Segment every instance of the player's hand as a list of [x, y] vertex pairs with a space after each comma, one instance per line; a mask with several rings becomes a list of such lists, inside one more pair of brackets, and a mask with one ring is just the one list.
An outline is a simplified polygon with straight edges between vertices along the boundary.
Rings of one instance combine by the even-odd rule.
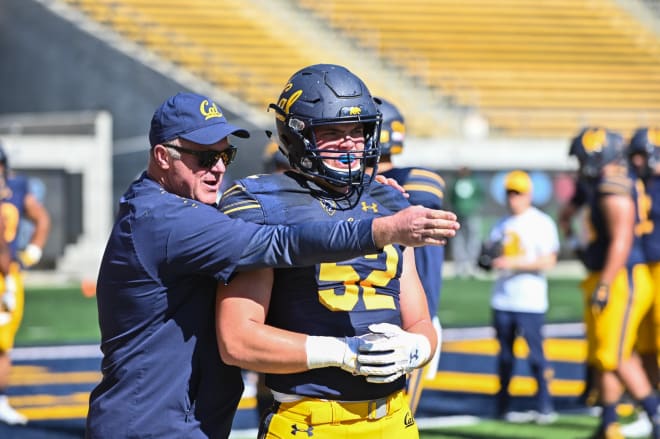
[[601, 283], [597, 285], [597, 286], [592, 293], [590, 303], [591, 301], [591, 309], [593, 314], [600, 314], [604, 309], [607, 305], [609, 300], [609, 285]]
[[405, 190], [396, 180], [392, 178], [388, 178], [380, 174], [379, 174], [375, 176], [375, 180], [379, 183], [386, 185], [388, 185], [396, 189], [400, 192], [402, 193], [405, 198], [409, 198], [410, 194], [407, 192]]
[[41, 258], [43, 253], [42, 249], [38, 246], [34, 244], [28, 244], [23, 251], [19, 252], [18, 257], [23, 267], [28, 268], [33, 266], [39, 262]]
[[357, 358], [359, 353], [359, 346], [365, 342], [358, 337], [340, 337], [318, 336], [308, 336], [306, 342], [307, 365], [310, 370], [323, 367], [338, 367], [354, 375], [360, 374]]
[[360, 374], [367, 375], [367, 381], [374, 383], [389, 383], [410, 372], [424, 365], [429, 359], [431, 355], [431, 348], [429, 340], [423, 335], [407, 332], [395, 325], [387, 323], [379, 323], [368, 326], [372, 333], [361, 337], [366, 342], [359, 347], [360, 354], [357, 359], [359, 364]]
[[2, 310], [10, 313], [14, 311], [16, 307], [16, 287], [15, 280], [10, 276], [5, 276], [4, 281], [5, 290], [2, 295], [0, 302], [2, 306]]
[[448, 238], [455, 236], [456, 232], [460, 227], [455, 214], [448, 211], [429, 209], [419, 205], [408, 207], [391, 216], [375, 218], [372, 224], [375, 243], [380, 249], [388, 244], [397, 243], [407, 246], [416, 247], [426, 245], [445, 245]]

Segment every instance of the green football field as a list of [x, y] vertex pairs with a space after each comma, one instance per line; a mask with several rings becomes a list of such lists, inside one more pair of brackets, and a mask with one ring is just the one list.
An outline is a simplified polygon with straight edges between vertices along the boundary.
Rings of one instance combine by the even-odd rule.
[[[84, 297], [78, 284], [59, 287], [27, 287], [26, 292], [26, 303], [24, 319], [16, 341], [19, 346], [70, 343], [91, 343], [99, 341], [95, 298]], [[439, 313], [442, 324], [446, 328], [488, 325], [490, 317], [489, 305], [491, 280], [471, 280], [445, 279]], [[550, 309], [548, 313], [548, 322], [574, 322], [581, 321], [582, 305], [578, 288], [578, 281], [573, 279], [550, 279]]]
[[[98, 343], [99, 337], [95, 298], [83, 296], [80, 286], [75, 285], [51, 288], [31, 286], [26, 290], [26, 306], [24, 320], [17, 339], [17, 346], [37, 346], [59, 344]], [[457, 427], [440, 427], [426, 428], [421, 431], [421, 439], [452, 438], [558, 438], [588, 438], [598, 423], [598, 418], [584, 415], [562, 415], [556, 423], [549, 426], [539, 426], [531, 424], [516, 425], [490, 420], [482, 420], [473, 425]], [[490, 316], [489, 304], [491, 280], [469, 280], [445, 279], [439, 314], [444, 327], [449, 328], [484, 326], [489, 324]], [[580, 322], [582, 313], [581, 293], [578, 289], [578, 281], [574, 279], [550, 279], [550, 307], [547, 323]]]

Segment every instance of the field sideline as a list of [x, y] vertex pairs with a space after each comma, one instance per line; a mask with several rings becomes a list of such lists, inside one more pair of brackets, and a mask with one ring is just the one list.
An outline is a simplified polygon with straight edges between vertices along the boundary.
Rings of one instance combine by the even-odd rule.
[[[47, 438], [67, 439], [82, 438], [87, 394], [99, 379], [100, 352], [98, 346], [99, 336], [94, 296], [77, 285], [58, 287], [28, 284], [24, 322], [19, 332], [15, 354], [14, 386], [10, 395], [17, 408], [26, 412], [33, 420], [27, 427], [7, 429], [0, 426], [0, 437], [28, 439]], [[510, 425], [491, 420], [488, 412], [496, 384], [493, 366], [493, 356], [497, 348], [488, 325], [490, 318], [489, 302], [491, 281], [487, 279], [473, 279], [465, 280], [445, 278], [439, 314], [444, 327], [443, 355], [437, 378], [428, 383], [428, 394], [423, 396], [418, 417], [423, 439], [440, 438], [569, 438], [588, 437], [597, 423], [594, 417], [563, 411], [558, 423], [551, 426]], [[552, 278], [550, 282], [550, 310], [545, 334], [550, 337], [549, 352], [557, 363], [557, 371], [561, 378], [552, 389], [568, 408], [580, 390], [583, 352], [581, 334], [581, 296], [576, 278]], [[523, 403], [534, 390], [534, 384], [523, 367], [512, 385], [512, 391]], [[237, 426], [234, 438], [253, 437], [254, 418], [249, 418], [245, 426]], [[237, 419], [249, 411], [253, 403], [247, 399], [242, 402]], [[524, 344], [517, 344], [516, 353], [524, 360], [526, 353]], [[442, 413], [444, 416], [425, 416], [429, 413]]]

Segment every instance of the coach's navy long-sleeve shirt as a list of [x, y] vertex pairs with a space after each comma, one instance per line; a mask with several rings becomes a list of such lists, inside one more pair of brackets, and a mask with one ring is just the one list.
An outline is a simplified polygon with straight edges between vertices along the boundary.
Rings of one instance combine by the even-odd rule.
[[291, 228], [280, 226], [262, 226], [228, 218], [212, 207], [168, 192], [145, 174], [132, 184], [121, 200], [118, 215], [105, 250], [97, 282], [97, 295], [101, 341], [103, 379], [91, 393], [86, 438], [224, 438], [228, 436], [243, 386], [239, 369], [223, 364], [218, 353], [214, 321], [214, 310], [216, 282], [227, 282], [234, 271], [272, 266], [310, 265], [324, 261], [338, 261], [377, 251], [371, 233], [371, 221], [308, 223]]

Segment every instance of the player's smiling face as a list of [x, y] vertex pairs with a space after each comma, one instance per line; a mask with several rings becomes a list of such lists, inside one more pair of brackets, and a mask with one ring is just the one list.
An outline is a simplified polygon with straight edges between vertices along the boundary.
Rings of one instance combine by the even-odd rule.
[[344, 123], [318, 126], [314, 130], [317, 149], [321, 151], [324, 157], [324, 164], [331, 169], [342, 172], [349, 170], [359, 171], [360, 167], [360, 159], [351, 153], [364, 152], [365, 142], [363, 127], [363, 123]]

